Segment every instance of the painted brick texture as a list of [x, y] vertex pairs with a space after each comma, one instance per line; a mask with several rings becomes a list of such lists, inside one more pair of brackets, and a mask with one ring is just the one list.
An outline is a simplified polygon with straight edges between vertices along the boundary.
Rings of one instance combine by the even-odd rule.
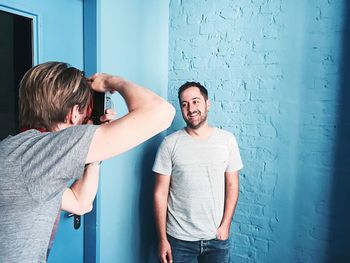
[[[169, 83], [168, 98], [179, 110], [170, 132], [184, 127], [177, 101], [177, 88], [186, 81], [199, 81], [207, 87], [212, 104], [208, 122], [236, 134], [245, 168], [240, 172], [240, 195], [232, 226], [232, 245], [231, 256], [232, 262], [343, 262], [350, 257], [349, 252], [344, 247], [346, 243], [345, 233], [350, 233], [346, 220], [333, 220], [338, 216], [349, 218], [349, 214], [333, 204], [348, 196], [349, 189], [342, 183], [349, 183], [349, 179], [335, 180], [334, 175], [337, 170], [339, 178], [343, 178], [350, 172], [348, 155], [343, 154], [350, 143], [345, 135], [350, 129], [350, 120], [344, 112], [350, 110], [341, 100], [346, 84], [342, 69], [345, 65], [344, 54], [348, 56], [344, 48], [344, 35], [348, 34], [349, 7], [345, 0], [334, 1], [320, 0], [301, 1], [267, 0], [206, 1], [200, 0], [171, 0], [169, 24]], [[334, 194], [340, 185], [341, 194]]]

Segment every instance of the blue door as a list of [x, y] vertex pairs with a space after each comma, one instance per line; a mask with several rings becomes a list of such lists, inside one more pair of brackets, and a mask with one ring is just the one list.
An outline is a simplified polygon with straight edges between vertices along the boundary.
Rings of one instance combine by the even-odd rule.
[[[46, 1], [38, 0], [0, 0], [0, 10], [8, 14], [12, 14], [28, 18], [32, 21], [32, 45], [33, 49], [32, 58], [32, 64], [36, 64], [48, 61], [60, 61], [67, 62], [78, 68], [83, 69], [84, 63], [83, 34], [83, 1], [73, 0], [50, 0]], [[48, 262], [53, 263], [57, 262], [74, 263], [83, 262], [84, 245], [84, 233], [83, 216], [80, 228], [76, 229], [73, 226], [74, 217], [68, 217], [67, 213], [61, 211], [61, 218], [59, 227], [53, 247], [50, 254]]]

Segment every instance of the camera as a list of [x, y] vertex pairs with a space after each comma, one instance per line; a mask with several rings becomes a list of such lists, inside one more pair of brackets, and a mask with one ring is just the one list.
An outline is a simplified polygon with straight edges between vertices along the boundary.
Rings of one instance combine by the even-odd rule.
[[101, 125], [100, 117], [104, 114], [106, 109], [109, 109], [113, 107], [111, 97], [109, 92], [105, 93], [93, 92], [93, 105], [90, 119], [92, 120], [93, 124], [99, 125], [100, 123]]

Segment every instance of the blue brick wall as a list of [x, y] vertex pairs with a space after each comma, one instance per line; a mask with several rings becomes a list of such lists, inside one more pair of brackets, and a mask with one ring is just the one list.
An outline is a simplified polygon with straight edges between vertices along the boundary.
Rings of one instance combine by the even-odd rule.
[[[281, 0], [218, 0], [214, 1], [194, 0], [171, 0], [169, 24], [169, 84], [168, 99], [178, 107], [177, 88], [187, 80], [199, 81], [208, 88], [212, 105], [209, 117], [210, 123], [234, 133], [238, 140], [245, 166], [240, 175], [240, 196], [232, 226], [232, 244], [231, 257], [234, 262], [350, 262], [350, 250], [348, 244], [350, 215], [348, 203], [350, 188], [350, 160], [348, 151], [350, 147], [350, 110], [347, 102], [350, 98], [348, 81], [345, 76], [349, 68], [349, 3], [345, 0], [332, 1], [328, 0], [291, 1]], [[184, 126], [179, 109], [169, 133]]]

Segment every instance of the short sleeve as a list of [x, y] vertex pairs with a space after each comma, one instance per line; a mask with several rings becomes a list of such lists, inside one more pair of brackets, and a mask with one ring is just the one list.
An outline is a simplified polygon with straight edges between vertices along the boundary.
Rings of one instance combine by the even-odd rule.
[[80, 178], [83, 174], [86, 158], [93, 135], [98, 126], [90, 125], [79, 125], [55, 132], [42, 133], [38, 135], [30, 137], [21, 158], [21, 172], [24, 182], [27, 186], [29, 192], [32, 196], [34, 200], [40, 201], [47, 200], [60, 193], [66, 188], [67, 184], [70, 180]]
[[239, 148], [235, 137], [233, 135], [231, 136], [228, 144], [229, 146], [229, 156], [228, 165], [226, 171], [226, 172], [230, 172], [237, 171], [243, 168], [243, 164], [241, 158]]
[[165, 175], [171, 175], [172, 171], [172, 167], [171, 154], [170, 150], [168, 146], [168, 143], [166, 139], [164, 139], [158, 149], [153, 167], [152, 171], [153, 170], [156, 174], [157, 173]]

